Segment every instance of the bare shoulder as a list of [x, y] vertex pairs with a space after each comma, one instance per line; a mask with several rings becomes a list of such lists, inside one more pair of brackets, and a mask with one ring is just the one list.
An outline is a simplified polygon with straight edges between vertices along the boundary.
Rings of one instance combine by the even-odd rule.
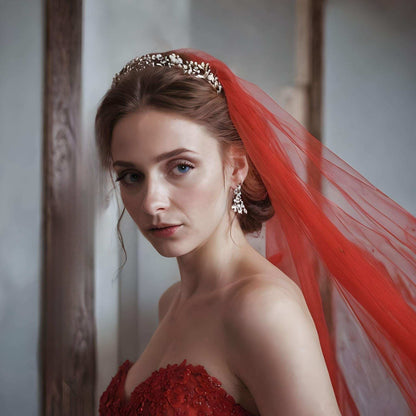
[[278, 269], [277, 272], [257, 275], [243, 281], [230, 296], [223, 321], [230, 343], [240, 349], [246, 349], [243, 354], [262, 354], [261, 348], [269, 343], [279, 343], [279, 349], [283, 348], [286, 342], [290, 344], [296, 341], [294, 337], [301, 331], [308, 340], [319, 343], [315, 326], [302, 292], [298, 285]]
[[230, 296], [228, 309], [224, 317], [224, 327], [227, 346], [227, 359], [232, 370], [246, 386], [252, 395], [261, 415], [287, 414], [294, 415], [340, 415], [321, 348], [319, 338], [313, 321], [300, 288], [285, 275], [278, 271], [247, 279]]
[[180, 281], [179, 281], [169, 286], [161, 296], [159, 300], [158, 308], [159, 314], [159, 322], [161, 321], [166, 314], [171, 304], [173, 299], [178, 291], [181, 283]]
[[[225, 322], [233, 326], [241, 326], [243, 331], [248, 322], [254, 323], [258, 319], [264, 322], [264, 318], [268, 315], [278, 313], [278, 318], [282, 312], [289, 309], [296, 310], [307, 319], [311, 319], [311, 317], [302, 292], [298, 285], [282, 272], [277, 270], [266, 274], [258, 274], [244, 281], [232, 294], [229, 300], [229, 307], [225, 318]], [[285, 319], [289, 318], [285, 315]]]

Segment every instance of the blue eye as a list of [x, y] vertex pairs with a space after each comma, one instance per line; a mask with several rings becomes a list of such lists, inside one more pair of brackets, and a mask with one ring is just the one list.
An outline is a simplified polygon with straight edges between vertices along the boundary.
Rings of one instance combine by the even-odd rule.
[[128, 174], [125, 176], [126, 182], [130, 182], [131, 183], [140, 181], [139, 180], [139, 175], [135, 173], [130, 173], [132, 174]]
[[140, 175], [137, 173], [129, 172], [131, 173], [127, 172], [122, 174], [116, 178], [116, 181], [120, 181], [121, 183], [128, 184], [133, 184], [139, 182], [140, 178]]
[[190, 163], [188, 162], [179, 162], [181, 163], [177, 163], [174, 167], [173, 174], [179, 176], [187, 173], [192, 169], [195, 167]]
[[191, 168], [189, 165], [181, 164], [182, 165], [178, 165], [177, 168], [179, 172], [184, 173], [188, 172]]

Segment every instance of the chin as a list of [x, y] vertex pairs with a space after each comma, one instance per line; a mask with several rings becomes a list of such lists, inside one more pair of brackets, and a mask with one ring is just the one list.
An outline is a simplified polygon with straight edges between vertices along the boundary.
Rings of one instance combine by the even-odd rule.
[[204, 230], [193, 230], [192, 232], [181, 230], [182, 234], [172, 239], [169, 238], [165, 239], [156, 237], [149, 233], [144, 234], [145, 237], [161, 256], [169, 258], [175, 257], [176, 258], [181, 257], [198, 250], [205, 245], [215, 230]]
[[193, 239], [191, 242], [189, 238], [175, 241], [155, 241], [149, 240], [152, 245], [159, 254], [164, 257], [170, 258], [175, 257], [175, 258], [184, 256], [199, 249], [206, 243], [205, 239], [201, 240], [197, 239], [197, 240]]
[[176, 248], [176, 251], [173, 247], [172, 249], [166, 248], [162, 248], [155, 245], [153, 245], [153, 246], [160, 255], [164, 257], [169, 258], [178, 257], [182, 255]]
[[185, 247], [177, 241], [178, 242], [158, 242], [150, 241], [150, 242], [157, 252], [162, 256], [168, 258], [176, 257], [180, 257], [188, 253], [194, 249]]

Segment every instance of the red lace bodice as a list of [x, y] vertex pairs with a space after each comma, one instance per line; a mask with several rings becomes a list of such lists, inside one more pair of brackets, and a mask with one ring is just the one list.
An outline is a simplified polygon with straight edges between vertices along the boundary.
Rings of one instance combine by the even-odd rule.
[[225, 391], [218, 380], [208, 374], [203, 366], [187, 364], [185, 359], [181, 364], [169, 365], [153, 372], [151, 376], [136, 387], [132, 393], [129, 401], [125, 400], [124, 391], [125, 379], [128, 371], [133, 364], [127, 359], [121, 366], [100, 399], [99, 410], [99, 416], [110, 416], [121, 415], [130, 416], [134, 415], [155, 416], [203, 416], [207, 415], [218, 416], [232, 415], [237, 416], [252, 416], [243, 407], [236, 403], [232, 396]]

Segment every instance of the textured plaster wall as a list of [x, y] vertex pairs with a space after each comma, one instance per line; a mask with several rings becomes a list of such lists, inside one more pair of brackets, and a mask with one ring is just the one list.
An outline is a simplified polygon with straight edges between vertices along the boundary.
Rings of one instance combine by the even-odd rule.
[[24, 415], [38, 415], [40, 402], [39, 362], [39, 328], [40, 308], [41, 226], [42, 176], [41, 163], [42, 129], [43, 61], [43, 1], [1, 0], [0, 5], [0, 121], [1, 128], [0, 143], [0, 347], [0, 413], [5, 416]]

